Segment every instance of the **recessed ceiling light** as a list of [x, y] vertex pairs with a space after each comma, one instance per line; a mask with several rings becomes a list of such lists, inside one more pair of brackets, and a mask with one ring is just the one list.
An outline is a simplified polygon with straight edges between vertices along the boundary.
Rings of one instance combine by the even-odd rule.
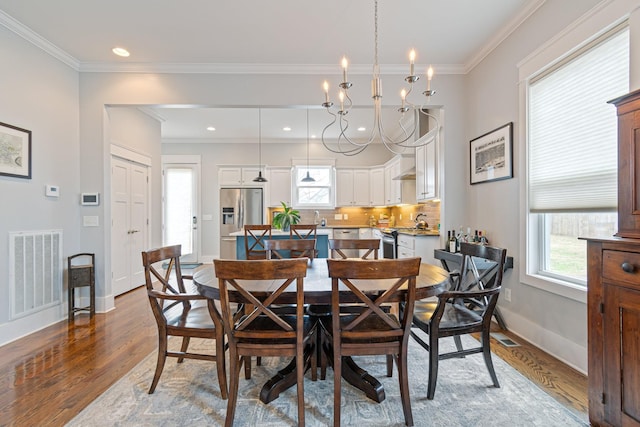
[[287, 132], [291, 131], [291, 127], [285, 126], [284, 128], [283, 126], [283, 131]]
[[315, 133], [314, 135], [313, 133], [310, 137], [313, 139], [317, 138], [316, 137]]
[[206, 129], [206, 130], [211, 131], [215, 131], [216, 129], [216, 128], [212, 126], [208, 126]]
[[364, 127], [360, 127], [356, 129], [359, 130], [357, 131], [363, 132], [367, 129]]
[[124, 48], [118, 47], [116, 47], [112, 49], [112, 52], [117, 55], [123, 57], [129, 57], [130, 55], [130, 53]]

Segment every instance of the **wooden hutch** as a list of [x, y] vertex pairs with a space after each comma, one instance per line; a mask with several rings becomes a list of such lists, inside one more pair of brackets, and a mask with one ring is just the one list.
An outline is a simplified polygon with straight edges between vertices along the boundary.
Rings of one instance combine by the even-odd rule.
[[640, 89], [610, 102], [616, 106], [618, 117], [618, 232], [613, 238], [597, 239], [587, 239], [588, 279], [588, 355], [589, 417], [593, 426], [640, 426]]

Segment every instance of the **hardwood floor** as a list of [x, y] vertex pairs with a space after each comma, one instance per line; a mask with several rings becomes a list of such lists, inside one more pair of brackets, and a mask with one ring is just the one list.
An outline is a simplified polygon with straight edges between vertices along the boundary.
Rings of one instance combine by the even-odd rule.
[[[61, 322], [0, 348], [0, 426], [62, 426], [72, 418], [156, 348], [157, 344], [157, 330], [143, 286], [116, 298], [116, 309], [106, 314], [97, 314], [91, 321], [87, 314], [77, 314], [75, 323]], [[587, 414], [587, 381], [586, 377], [509, 332], [503, 332], [510, 338], [519, 343], [520, 347], [507, 348], [496, 342], [492, 343], [493, 351], [567, 407]]]

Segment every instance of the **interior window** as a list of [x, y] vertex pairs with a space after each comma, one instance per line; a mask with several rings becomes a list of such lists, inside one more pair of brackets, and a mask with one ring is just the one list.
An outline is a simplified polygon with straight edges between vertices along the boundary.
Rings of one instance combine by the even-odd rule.
[[527, 146], [528, 176], [528, 273], [558, 279], [562, 282], [586, 286], [586, 243], [577, 237], [612, 236], [617, 229], [617, 123], [616, 109], [606, 102], [629, 91], [629, 35], [626, 26], [611, 31], [530, 80], [528, 88]]

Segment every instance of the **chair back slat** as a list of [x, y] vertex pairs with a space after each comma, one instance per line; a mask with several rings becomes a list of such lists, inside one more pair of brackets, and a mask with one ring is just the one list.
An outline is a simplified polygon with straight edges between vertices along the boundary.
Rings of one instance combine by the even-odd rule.
[[264, 240], [271, 239], [272, 233], [272, 228], [270, 224], [259, 224], [255, 225], [245, 225], [244, 230], [245, 238], [244, 238], [246, 258], [250, 260], [255, 259], [266, 259], [266, 250], [264, 246]]
[[362, 259], [378, 259], [378, 252], [380, 245], [380, 239], [329, 239], [329, 247], [331, 251], [331, 258], [338, 258], [347, 259], [348, 257], [342, 250], [367, 250], [364, 254], [359, 257]]
[[290, 238], [292, 239], [296, 238], [297, 239], [317, 239], [317, 224], [297, 224], [293, 225], [290, 225]]
[[314, 252], [316, 244], [316, 239], [274, 239], [265, 241], [265, 248], [267, 252], [267, 259], [304, 258], [314, 259]]

